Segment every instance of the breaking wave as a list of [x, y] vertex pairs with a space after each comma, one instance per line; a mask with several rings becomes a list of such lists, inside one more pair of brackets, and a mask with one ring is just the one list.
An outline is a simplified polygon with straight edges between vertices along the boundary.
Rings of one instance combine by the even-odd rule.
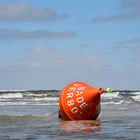
[[104, 93], [101, 97], [102, 103], [105, 104], [123, 104], [136, 103], [140, 103], [140, 93], [138, 90], [137, 92], [133, 91], [115, 91], [117, 92], [109, 93]]
[[37, 90], [33, 91], [0, 91], [0, 105], [50, 105], [54, 104], [54, 105], [58, 104], [58, 97], [59, 91], [55, 90]]
[[[58, 100], [59, 92], [61, 91], [57, 90], [38, 90], [26, 91], [20, 90], [10, 91], [2, 90], [4, 91], [0, 91], [0, 105], [58, 105]], [[101, 95], [101, 103], [104, 104], [121, 104], [140, 103], [140, 91], [114, 91], [111, 93], [105, 93]]]

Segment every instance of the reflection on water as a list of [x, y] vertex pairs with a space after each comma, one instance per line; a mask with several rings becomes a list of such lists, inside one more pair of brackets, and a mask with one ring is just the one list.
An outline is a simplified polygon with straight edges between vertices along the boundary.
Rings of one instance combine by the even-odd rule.
[[94, 132], [99, 132], [101, 131], [100, 124], [101, 123], [100, 120], [87, 120], [73, 121], [68, 121], [60, 120], [60, 124], [59, 125], [62, 130], [66, 132], [81, 132], [79, 131], [88, 132], [88, 131], [91, 132], [89, 131]]

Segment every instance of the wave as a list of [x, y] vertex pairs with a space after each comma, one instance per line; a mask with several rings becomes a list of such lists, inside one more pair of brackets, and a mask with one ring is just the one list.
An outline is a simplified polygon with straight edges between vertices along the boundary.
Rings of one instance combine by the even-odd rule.
[[25, 119], [23, 120], [28, 119], [37, 119], [38, 118], [45, 119], [49, 117], [51, 117], [51, 115], [49, 114], [44, 114], [42, 115], [0, 115], [0, 123], [2, 120], [2, 122], [6, 121], [4, 122], [11, 121], [15, 121]]
[[123, 104], [136, 103], [140, 103], [140, 92], [138, 91], [139, 92], [127, 91], [115, 91], [117, 92], [109, 93], [104, 93], [101, 97], [102, 103], [105, 104]]
[[58, 97], [59, 91], [55, 90], [41, 90], [35, 91], [37, 90], [33, 91], [20, 91], [16, 90], [18, 91], [12, 90], [14, 91], [0, 91], [0, 99], [3, 98], [33, 98], [37, 97], [37, 98], [52, 97]]
[[13, 90], [15, 91], [1, 91], [0, 94], [0, 105], [54, 105], [58, 104], [58, 97], [59, 91], [53, 90], [40, 90], [36, 91], [38, 90], [32, 91], [17, 91]]
[[[13, 90], [15, 91], [0, 91], [0, 105], [58, 105], [58, 99], [60, 91], [58, 90], [39, 90], [25, 91], [21, 90], [23, 91], [16, 90], [18, 91]], [[105, 93], [101, 95], [101, 103], [104, 104], [123, 104], [136, 103], [140, 103], [140, 91], [114, 91], [111, 93]]]
[[135, 102], [139, 102], [140, 104], [140, 95], [135, 95], [137, 96], [130, 96], [131, 99]]
[[13, 98], [22, 98], [24, 96], [20, 93], [13, 93], [15, 94], [11, 93], [6, 93], [4, 94], [0, 94], [0, 99], [4, 99]]

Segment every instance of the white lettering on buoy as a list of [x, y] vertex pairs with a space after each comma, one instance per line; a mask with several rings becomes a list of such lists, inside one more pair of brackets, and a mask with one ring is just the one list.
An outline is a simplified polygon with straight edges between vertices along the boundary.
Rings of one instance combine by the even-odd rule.
[[76, 96], [78, 96], [84, 93], [82, 92], [84, 91], [76, 91]]
[[[87, 87], [85, 87], [80, 86], [79, 88], [77, 84], [75, 87], [69, 87], [68, 92], [66, 97], [67, 101], [67, 105], [71, 108], [71, 112], [74, 114], [79, 113], [80, 109], [82, 111], [80, 112], [81, 114], [83, 109], [84, 110], [87, 106], [88, 108], [88, 104], [85, 102], [83, 94], [84, 94], [84, 89]], [[80, 104], [77, 106], [75, 106], [75, 102], [76, 103]], [[73, 99], [74, 95], [76, 97], [77, 98]]]
[[85, 102], [83, 102], [80, 106], [81, 109], [83, 109], [87, 107], [89, 105]]
[[71, 93], [67, 93], [67, 97], [65, 98], [72, 98], [73, 96], [73, 92], [69, 92]]
[[78, 87], [78, 90], [84, 90], [86, 88], [84, 87]]
[[83, 96], [79, 97], [78, 97], [76, 101], [78, 102], [76, 103], [82, 103], [84, 100]]
[[75, 91], [76, 89], [76, 87], [71, 87], [67, 90], [70, 91]]
[[69, 100], [68, 102], [67, 100], [67, 105], [70, 106], [74, 105], [74, 100]]
[[75, 107], [71, 109], [71, 112], [75, 114], [76, 113], [78, 113], [78, 109], [79, 108]]

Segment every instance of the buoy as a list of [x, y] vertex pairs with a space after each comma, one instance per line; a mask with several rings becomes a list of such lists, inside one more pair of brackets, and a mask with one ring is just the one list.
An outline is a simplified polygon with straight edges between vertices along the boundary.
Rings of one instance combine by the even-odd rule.
[[61, 117], [65, 119], [66, 120], [95, 120], [98, 116], [99, 115], [101, 106], [100, 105], [100, 95], [106, 91], [102, 88], [97, 89], [83, 82], [74, 82], [69, 84], [60, 92], [59, 101], [59, 117]]

